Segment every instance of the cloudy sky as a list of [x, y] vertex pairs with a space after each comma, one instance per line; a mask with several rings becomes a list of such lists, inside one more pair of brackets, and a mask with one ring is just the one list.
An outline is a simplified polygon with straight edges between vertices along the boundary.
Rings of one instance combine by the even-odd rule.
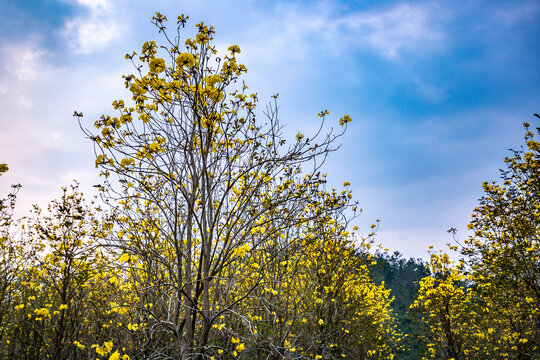
[[528, 121], [536, 124], [532, 114], [540, 111], [540, 2], [536, 1], [320, 1], [233, 0], [213, 1], [32, 0], [16, 1], [0, 0], [0, 162], [8, 163], [11, 171], [0, 179], [0, 192], [6, 194], [11, 183], [22, 183], [18, 214], [23, 215], [33, 203], [46, 204], [75, 178], [88, 190], [98, 181], [91, 142], [85, 139], [72, 115], [74, 110], [83, 112], [88, 126], [102, 114], [112, 113], [111, 101], [125, 96], [121, 75], [133, 72], [123, 55], [139, 48], [145, 40], [159, 39], [149, 19], [156, 10], [173, 19], [182, 12], [190, 16], [189, 32], [200, 20], [215, 27], [218, 48], [237, 43], [242, 49], [240, 60], [248, 67], [247, 82], [263, 102], [279, 92], [280, 117], [290, 134], [300, 130], [309, 133], [322, 109], [328, 109], [336, 120], [345, 113], [354, 118], [340, 150], [332, 155], [325, 166], [332, 186], [349, 180], [364, 211], [356, 223], [366, 231], [371, 223], [381, 218], [378, 240], [392, 251], [397, 250], [408, 256], [425, 257], [429, 244], [439, 247], [452, 240], [445, 230], [455, 226], [463, 239], [471, 212], [481, 194], [481, 181], [496, 179], [508, 149], [520, 146], [523, 132], [520, 123]]

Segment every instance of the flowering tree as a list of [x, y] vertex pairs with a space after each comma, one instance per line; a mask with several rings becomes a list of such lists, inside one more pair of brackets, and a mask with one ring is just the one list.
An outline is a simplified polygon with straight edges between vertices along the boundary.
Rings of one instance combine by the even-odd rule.
[[[464, 258], [459, 266], [453, 266], [447, 254], [432, 255], [430, 270], [436, 275], [423, 278], [418, 297], [412, 308], [420, 310], [427, 328], [424, 336], [431, 358], [457, 359], [537, 359], [540, 355], [540, 250], [539, 246], [540, 202], [540, 144], [534, 140], [535, 133], [529, 130], [530, 124], [525, 124], [525, 147], [513, 152], [513, 156], [506, 159], [507, 170], [502, 171], [503, 184], [484, 182], [483, 187], [486, 194], [475, 209], [469, 228], [475, 231], [460, 250]], [[457, 250], [458, 246], [453, 246], [451, 250]]]
[[430, 263], [428, 267], [431, 275], [424, 277], [420, 282], [420, 287], [417, 298], [411, 306], [413, 310], [420, 312], [422, 320], [426, 327], [421, 336], [427, 346], [427, 352], [423, 358], [463, 360], [467, 358], [468, 351], [467, 346], [468, 335], [475, 330], [469, 321], [471, 307], [470, 300], [473, 296], [472, 289], [466, 287], [467, 278], [464, 274], [461, 266], [457, 266], [452, 262], [447, 253], [431, 253]]
[[104, 311], [112, 297], [117, 293], [115, 284], [110, 281], [115, 275], [115, 269], [109, 266], [108, 256], [97, 247], [96, 238], [103, 236], [103, 228], [107, 226], [107, 222], [98, 221], [96, 210], [86, 204], [74, 184], [70, 189], [64, 188], [61, 198], [52, 202], [46, 215], [36, 206], [32, 218], [23, 219], [19, 224], [17, 236], [10, 238], [7, 246], [10, 250], [12, 264], [16, 264], [13, 273], [13, 280], [10, 285], [9, 311], [1, 327], [2, 339], [0, 358], [55, 359], [70, 359], [87, 358], [93, 344], [108, 340], [109, 336], [107, 315]]
[[[115, 229], [104, 244], [116, 252], [135, 302], [126, 304], [139, 320], [130, 330], [138, 340], [132, 350], [132, 356], [148, 358], [264, 357], [281, 358], [285, 353], [292, 358], [329, 354], [346, 355], [337, 351], [337, 332], [332, 327], [325, 331], [329, 338], [302, 346], [316, 353], [289, 350], [292, 335], [300, 335], [296, 327], [301, 309], [313, 312], [316, 330], [324, 318], [342, 328], [345, 319], [335, 317], [363, 316], [362, 310], [374, 317], [373, 303], [362, 303], [363, 296], [379, 296], [383, 304], [377, 304], [383, 320], [388, 317], [388, 294], [381, 288], [373, 287], [371, 293], [361, 291], [362, 286], [370, 287], [367, 280], [356, 280], [347, 275], [347, 264], [361, 272], [352, 255], [336, 261], [335, 268], [324, 266], [324, 247], [346, 252], [354, 251], [347, 239], [353, 235], [346, 231], [350, 213], [355, 216], [356, 204], [351, 203], [351, 191], [325, 190], [326, 179], [319, 170], [327, 155], [338, 147], [334, 143], [344, 132], [351, 117], [345, 115], [339, 121], [343, 131], [323, 133], [327, 110], [320, 112], [321, 128], [312, 138], [297, 133], [295, 141], [288, 145], [282, 134], [275, 97], [263, 113], [264, 123], [256, 115], [257, 93], [247, 93], [248, 87], [238, 81], [247, 68], [237, 62], [238, 46], [230, 46], [226, 55], [220, 59], [212, 43], [214, 28], [198, 23], [196, 37], [184, 39], [180, 36], [188, 17], [180, 15], [174, 38], [166, 33], [167, 18], [157, 12], [152, 21], [165, 38], [164, 47], [147, 41], [140, 52], [126, 55], [138, 71], [123, 77], [133, 101], [115, 100], [112, 105], [119, 113], [115, 116], [104, 115], [95, 124], [98, 133], [83, 129], [95, 144], [96, 164], [104, 178], [102, 195], [114, 208]], [[316, 310], [304, 300], [313, 299], [304, 293], [311, 280], [304, 278], [300, 284], [288, 272], [316, 273], [325, 268], [328, 272], [340, 269], [342, 294], [332, 301], [342, 299], [340, 314], [332, 316], [333, 308]], [[319, 299], [326, 298], [322, 289], [338, 287], [331, 276], [318, 286]], [[349, 303], [347, 291], [358, 292], [351, 296], [359, 303]], [[365, 309], [355, 311], [356, 304]]]
[[512, 357], [523, 359], [533, 359], [540, 356], [540, 144], [534, 137], [540, 134], [540, 128], [531, 131], [529, 123], [525, 123], [525, 146], [518, 150], [513, 150], [513, 156], [506, 158], [507, 169], [501, 172], [502, 184], [484, 182], [483, 186], [485, 193], [474, 213], [469, 228], [475, 231], [474, 235], [467, 240], [462, 252], [467, 257], [467, 261], [475, 280], [483, 289], [483, 296], [496, 315], [497, 320], [493, 325], [493, 331], [497, 330], [498, 337], [501, 341], [499, 347]]

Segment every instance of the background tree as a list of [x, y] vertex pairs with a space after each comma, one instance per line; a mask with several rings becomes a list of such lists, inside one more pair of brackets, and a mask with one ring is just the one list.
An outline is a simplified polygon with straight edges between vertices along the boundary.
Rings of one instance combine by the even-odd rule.
[[370, 255], [366, 249], [370, 244], [370, 239], [350, 239], [335, 231], [336, 221], [329, 218], [321, 217], [302, 241], [288, 251], [266, 276], [268, 280], [264, 282], [264, 288], [259, 288], [260, 294], [252, 298], [255, 303], [251, 306], [258, 321], [252, 322], [257, 334], [256, 354], [245, 354], [252, 358], [266, 358], [271, 355], [280, 358], [323, 358], [327, 359], [358, 358], [386, 359], [392, 357], [397, 338], [388, 290], [382, 285], [376, 286], [369, 276]]
[[[501, 170], [502, 184], [484, 182], [483, 187], [486, 193], [475, 210], [469, 228], [476, 232], [466, 240], [460, 252], [464, 257], [459, 266], [452, 266], [446, 253], [432, 257], [430, 268], [433, 275], [422, 280], [418, 298], [412, 306], [423, 314], [423, 321], [428, 326], [424, 338], [433, 358], [476, 359], [537, 359], [540, 355], [539, 345], [540, 333], [539, 289], [540, 281], [539, 241], [540, 207], [540, 182], [539, 177], [540, 143], [534, 140], [535, 133], [529, 130], [531, 125], [525, 123], [525, 147], [513, 151], [513, 156], [506, 159], [507, 169]], [[458, 247], [452, 245], [451, 250], [457, 251]]]
[[427, 346], [427, 350], [423, 358], [464, 360], [468, 358], [470, 333], [474, 333], [474, 323], [470, 321], [471, 298], [475, 298], [471, 288], [467, 287], [467, 279], [462, 270], [462, 265], [455, 265], [445, 252], [431, 254], [429, 266], [430, 275], [423, 278], [420, 282], [420, 287], [417, 298], [411, 306], [412, 310], [420, 312], [425, 328], [421, 336]]
[[420, 286], [419, 283], [423, 278], [430, 275], [428, 268], [429, 264], [420, 259], [404, 259], [400, 253], [396, 251], [391, 254], [385, 252], [377, 253], [375, 258], [377, 265], [370, 267], [370, 275], [375, 283], [384, 285], [387, 289], [391, 290], [391, 295], [393, 299], [391, 306], [396, 318], [398, 330], [403, 335], [401, 350], [395, 354], [395, 359], [412, 360], [420, 359], [422, 353], [426, 350], [422, 341], [418, 338], [425, 329], [418, 320], [415, 312], [409, 312], [409, 308], [417, 297]]
[[117, 293], [116, 275], [107, 255], [97, 246], [96, 237], [102, 237], [108, 225], [97, 217], [96, 209], [86, 204], [77, 189], [77, 184], [64, 189], [61, 198], [52, 202], [46, 215], [35, 205], [32, 217], [20, 221], [17, 237], [9, 243], [13, 263], [17, 264], [10, 292], [9, 313], [6, 322], [2, 324], [2, 358], [49, 359], [82, 359], [96, 354], [91, 345], [110, 340], [109, 318], [105, 312], [113, 295]]
[[494, 323], [492, 329], [498, 333], [500, 351], [518, 359], [532, 359], [540, 357], [540, 187], [540, 143], [533, 138], [540, 133], [540, 127], [534, 131], [530, 129], [530, 124], [525, 123], [525, 145], [518, 150], [512, 150], [513, 156], [505, 158], [506, 170], [501, 170], [502, 184], [484, 182], [483, 187], [486, 194], [475, 209], [469, 228], [473, 230], [475, 235], [466, 240], [462, 253], [466, 258], [475, 282], [482, 288], [482, 296], [487, 305], [493, 310]]
[[[15, 206], [17, 193], [20, 189], [20, 185], [14, 185], [11, 192], [4, 198], [0, 199], [0, 299], [3, 299], [0, 303], [0, 339], [4, 338], [4, 333], [13, 302], [13, 282], [15, 281], [17, 270], [21, 264], [19, 259], [16, 255], [16, 249], [14, 244], [13, 233], [14, 229], [13, 224], [13, 213]], [[0, 176], [9, 170], [7, 164], [0, 164]]]

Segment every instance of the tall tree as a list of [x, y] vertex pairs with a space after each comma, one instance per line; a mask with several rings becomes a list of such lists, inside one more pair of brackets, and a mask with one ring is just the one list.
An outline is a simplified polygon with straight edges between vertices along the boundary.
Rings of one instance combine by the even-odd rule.
[[[152, 21], [165, 38], [165, 46], [158, 46], [154, 41], [145, 42], [140, 53], [126, 55], [138, 71], [124, 77], [126, 86], [132, 94], [132, 104], [119, 100], [112, 102], [118, 116], [104, 116], [94, 123], [99, 133], [84, 130], [95, 143], [96, 163], [104, 177], [103, 195], [115, 208], [116, 228], [106, 244], [115, 249], [126, 270], [139, 303], [134, 305], [143, 323], [140, 341], [133, 353], [141, 357], [203, 358], [222, 354], [270, 357], [281, 358], [291, 329], [283, 336], [266, 336], [264, 345], [255, 326], [258, 320], [278, 317], [275, 305], [291, 304], [284, 296], [272, 297], [289, 288], [291, 278], [284, 282], [283, 266], [305, 272], [317, 272], [314, 261], [301, 264], [304, 258], [297, 255], [307, 251], [310, 244], [336, 243], [336, 249], [346, 246], [353, 251], [346, 228], [351, 215], [346, 215], [349, 207], [355, 217], [356, 205], [351, 202], [351, 191], [325, 190], [325, 175], [320, 173], [320, 167], [351, 119], [347, 114], [338, 121], [344, 129], [336, 133], [323, 131], [327, 110], [320, 112], [321, 125], [316, 134], [309, 138], [299, 133], [291, 144], [287, 146], [278, 117], [277, 95], [263, 113], [264, 123], [256, 117], [257, 93], [247, 93], [248, 87], [238, 81], [247, 68], [236, 61], [241, 48], [232, 44], [223, 58], [215, 56], [218, 50], [211, 45], [215, 29], [199, 22], [195, 38], [182, 39], [182, 32], [188, 17], [180, 15], [174, 38], [166, 34], [167, 18], [157, 12]], [[362, 294], [387, 299], [383, 289], [374, 287], [370, 294], [358, 291], [358, 302]], [[378, 304], [382, 316], [387, 317], [387, 303]], [[290, 357], [311, 355], [288, 351]], [[286, 322], [290, 327], [297, 319], [291, 318]], [[326, 230], [320, 232], [321, 221], [325, 222]], [[319, 246], [313, 246], [312, 251], [322, 251]]]

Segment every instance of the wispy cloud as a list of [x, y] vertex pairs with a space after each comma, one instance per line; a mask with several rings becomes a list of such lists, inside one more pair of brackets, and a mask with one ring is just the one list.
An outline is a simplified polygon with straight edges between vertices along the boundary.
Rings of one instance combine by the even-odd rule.
[[30, 40], [25, 42], [17, 43], [6, 42], [0, 46], [0, 77], [2, 80], [0, 83], [0, 104], [4, 105], [4, 109], [8, 106], [16, 106], [22, 108], [30, 107], [31, 105], [28, 92], [33, 85], [48, 76], [50, 68], [46, 64], [44, 60], [48, 52], [39, 46], [37, 40]]
[[72, 115], [74, 109], [85, 112], [93, 120], [109, 104], [114, 95], [120, 93], [123, 88], [119, 77], [123, 69], [116, 68], [106, 71], [97, 72], [95, 66], [79, 66], [75, 68], [54, 62], [50, 50], [39, 46], [39, 40], [34, 41], [5, 43], [0, 46], [0, 161], [10, 164], [10, 171], [0, 179], [3, 190], [11, 183], [22, 183], [24, 188], [19, 197], [20, 216], [29, 209], [32, 203], [46, 204], [57, 191], [59, 187], [68, 184], [74, 178], [80, 179], [84, 189], [90, 189], [96, 178], [93, 168], [91, 144], [85, 139]]
[[[442, 19], [437, 3], [399, 3], [391, 7], [371, 9], [358, 9], [342, 14], [336, 8], [325, 3], [320, 3], [308, 11], [295, 5], [277, 4], [274, 10], [272, 21], [260, 25], [254, 29], [254, 39], [259, 32], [272, 35], [258, 44], [256, 54], [265, 54], [266, 61], [285, 54], [290, 58], [301, 59], [313, 55], [322, 50], [328, 51], [335, 56], [351, 55], [351, 50], [366, 50], [387, 58], [397, 59], [405, 53], [417, 55], [437, 51], [443, 47], [445, 36], [444, 28], [441, 24]], [[269, 31], [268, 26], [272, 27], [273, 31]]]
[[537, 17], [540, 12], [540, 4], [536, 1], [529, 1], [531, 0], [520, 3], [515, 3], [511, 2], [506, 6], [496, 7], [492, 10], [493, 12], [493, 18], [500, 23], [506, 26], [512, 26], [523, 21], [533, 20]]
[[87, 9], [84, 15], [79, 16], [67, 22], [60, 33], [68, 40], [70, 46], [77, 52], [83, 54], [88, 54], [107, 47], [111, 41], [120, 36], [122, 30], [121, 23], [117, 18], [118, 13], [114, 11], [113, 4], [107, 0], [77, 0], [77, 4]]
[[331, 26], [344, 29], [349, 35], [350, 42], [359, 47], [368, 47], [375, 50], [384, 56], [394, 58], [407, 51], [424, 52], [438, 49], [443, 41], [445, 36], [443, 30], [438, 24], [438, 13], [436, 5], [428, 3], [403, 3], [387, 9], [371, 11], [360, 11], [335, 21]]

